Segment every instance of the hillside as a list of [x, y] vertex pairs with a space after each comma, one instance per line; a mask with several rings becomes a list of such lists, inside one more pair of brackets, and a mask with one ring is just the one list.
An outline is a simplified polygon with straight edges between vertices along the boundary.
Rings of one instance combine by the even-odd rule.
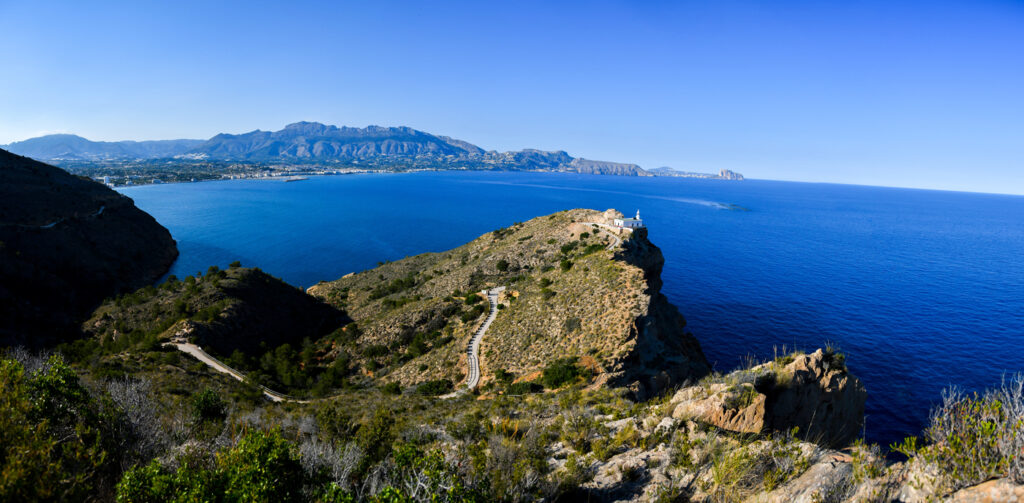
[[152, 158], [167, 158], [182, 154], [201, 144], [202, 140], [181, 139], [177, 140], [133, 141], [118, 141], [114, 142], [92, 141], [76, 135], [66, 134], [53, 134], [12, 143], [4, 146], [10, 152], [40, 160], [96, 160]]
[[[257, 269], [243, 268], [237, 265], [226, 270], [211, 267], [206, 274], [182, 279], [172, 278], [158, 286], [150, 286], [108, 301], [101, 305], [83, 325], [83, 331], [110, 353], [133, 347], [152, 347], [172, 339], [184, 339], [227, 361], [241, 370], [266, 374], [256, 380], [280, 389], [305, 388], [313, 385], [322, 368], [314, 369], [314, 343], [351, 321], [344, 314], [280, 280]], [[286, 354], [278, 363], [289, 366], [305, 365], [302, 375], [292, 375], [299, 369], [260, 368], [263, 357], [276, 358], [276, 352]], [[298, 352], [307, 351], [299, 364]]]
[[617, 211], [572, 210], [534, 219], [488, 233], [465, 245], [446, 252], [419, 255], [311, 287], [308, 291], [345, 310], [359, 326], [354, 344], [363, 350], [354, 360], [383, 380], [407, 385], [446, 378], [457, 384], [465, 378], [466, 365], [464, 347], [484, 316], [486, 304], [475, 292], [491, 287], [506, 286], [499, 299], [499, 311], [481, 344], [481, 369], [483, 385], [504, 379], [534, 380], [545, 367], [562, 358], [572, 358], [595, 375], [594, 383], [629, 387], [637, 396], [646, 396], [670, 385], [705, 375], [711, 370], [695, 338], [685, 330], [685, 320], [660, 292], [663, 260], [660, 250], [647, 239], [645, 230], [619, 235], [593, 224], [610, 224]]
[[176, 245], [169, 232], [147, 214], [136, 208], [131, 199], [91, 180], [74, 176], [58, 168], [0, 150], [0, 345], [24, 344], [35, 346], [77, 335], [77, 324], [106, 297], [138, 288], [155, 280], [165, 272], [178, 255]]

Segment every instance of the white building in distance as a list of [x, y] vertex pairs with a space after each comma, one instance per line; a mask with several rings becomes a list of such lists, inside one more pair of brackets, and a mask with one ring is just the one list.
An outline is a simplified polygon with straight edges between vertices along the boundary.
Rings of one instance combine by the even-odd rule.
[[640, 228], [644, 227], [642, 219], [640, 217], [639, 210], [637, 210], [635, 218], [615, 218], [613, 221], [614, 226], [621, 228], [630, 229]]

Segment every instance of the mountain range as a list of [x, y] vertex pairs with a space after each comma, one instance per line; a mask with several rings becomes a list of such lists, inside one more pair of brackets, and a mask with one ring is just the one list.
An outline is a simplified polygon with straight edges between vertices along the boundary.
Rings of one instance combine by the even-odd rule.
[[123, 141], [113, 142], [93, 141], [75, 135], [61, 134], [43, 136], [0, 146], [10, 152], [44, 161], [72, 161], [95, 162], [137, 160], [170, 159], [274, 163], [343, 163], [381, 165], [411, 163], [417, 166], [476, 169], [556, 171], [627, 176], [655, 176], [638, 165], [576, 158], [563, 151], [545, 151], [530, 149], [506, 152], [488, 151], [470, 143], [445, 136], [435, 135], [407, 127], [390, 127], [370, 126], [363, 128], [340, 127], [312, 122], [299, 122], [288, 125], [279, 131], [253, 131], [241, 134], [219, 134], [207, 140], [185, 139], [153, 141]]

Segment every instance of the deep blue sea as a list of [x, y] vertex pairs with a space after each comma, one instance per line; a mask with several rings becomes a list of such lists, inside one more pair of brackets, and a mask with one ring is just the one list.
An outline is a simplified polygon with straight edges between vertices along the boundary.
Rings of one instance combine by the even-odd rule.
[[[682, 311], [716, 369], [726, 371], [740, 364], [745, 355], [770, 358], [776, 348], [812, 350], [831, 342], [847, 353], [849, 368], [864, 381], [869, 393], [865, 431], [868, 440], [885, 444], [920, 430], [942, 389], [954, 383], [972, 391], [998, 384], [1004, 374], [1024, 371], [1024, 197], [856, 186], [747, 180], [742, 182], [708, 180], [527, 173], [433, 172], [423, 173], [316, 177], [298, 182], [244, 180], [134, 187], [121, 190], [172, 232], [182, 254], [171, 272], [181, 276], [239, 260], [303, 287], [376, 266], [377, 262], [456, 247], [488, 231], [567, 208], [619, 209], [629, 215], [639, 209], [653, 241], [665, 252], [664, 293]], [[734, 204], [750, 211], [723, 209]]]

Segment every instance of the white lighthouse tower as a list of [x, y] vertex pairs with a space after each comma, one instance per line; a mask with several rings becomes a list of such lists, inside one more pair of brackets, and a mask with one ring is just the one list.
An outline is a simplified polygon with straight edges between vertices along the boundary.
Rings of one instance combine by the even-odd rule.
[[630, 230], [644, 227], [642, 219], [640, 217], [640, 213], [638, 208], [635, 218], [617, 218], [613, 220], [614, 225], [617, 227]]

